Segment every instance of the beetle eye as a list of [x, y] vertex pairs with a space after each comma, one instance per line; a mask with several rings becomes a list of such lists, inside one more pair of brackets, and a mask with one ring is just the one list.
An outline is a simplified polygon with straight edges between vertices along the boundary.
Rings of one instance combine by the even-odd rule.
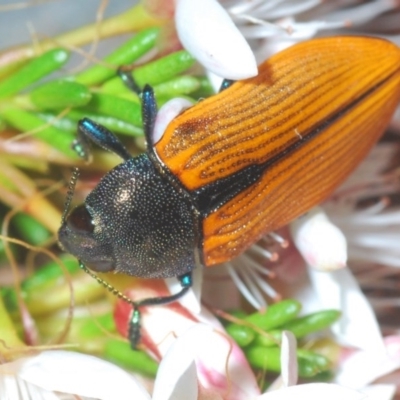
[[70, 214], [67, 219], [67, 225], [75, 231], [80, 231], [86, 233], [93, 233], [94, 229], [94, 225], [92, 221], [92, 218], [84, 205], [80, 205], [74, 209]]

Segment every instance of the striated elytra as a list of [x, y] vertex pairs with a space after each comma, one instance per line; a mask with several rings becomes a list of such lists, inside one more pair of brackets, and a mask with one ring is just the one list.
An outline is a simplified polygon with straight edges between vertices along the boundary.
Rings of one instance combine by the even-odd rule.
[[[201, 246], [204, 265], [211, 265], [226, 261], [240, 254], [265, 233], [283, 226], [326, 198], [360, 162], [378, 139], [389, 122], [400, 97], [400, 49], [387, 41], [361, 37], [339, 37], [313, 40], [296, 45], [272, 57], [260, 66], [258, 77], [238, 82], [216, 96], [205, 100], [177, 117], [168, 127], [162, 139], [155, 147], [160, 159], [191, 194], [199, 199], [200, 211], [207, 216], [201, 220], [202, 241]], [[225, 187], [228, 191], [222, 200], [212, 201]]]
[[[171, 122], [159, 142], [153, 145], [151, 139], [157, 110], [152, 89], [147, 85], [142, 92], [143, 119], [148, 152], [134, 159], [111, 132], [87, 119], [82, 120], [79, 125], [80, 136], [76, 147], [84, 156], [87, 139], [121, 156], [125, 160], [105, 176], [81, 206], [68, 213], [67, 206], [59, 234], [59, 240], [63, 248], [77, 257], [85, 265], [96, 271], [114, 271], [142, 277], [157, 278], [177, 276], [182, 284], [182, 292], [166, 298], [146, 299], [133, 305], [161, 304], [178, 299], [191, 285], [190, 274], [198, 260], [206, 267], [229, 260], [239, 255], [265, 234], [286, 224], [328, 197], [360, 162], [379, 138], [388, 124], [400, 98], [400, 49], [386, 40], [363, 37], [337, 37], [318, 39], [298, 44], [274, 56], [259, 66], [259, 76], [234, 83], [217, 95], [202, 101], [182, 113]], [[137, 337], [139, 323], [135, 321], [131, 329]]]

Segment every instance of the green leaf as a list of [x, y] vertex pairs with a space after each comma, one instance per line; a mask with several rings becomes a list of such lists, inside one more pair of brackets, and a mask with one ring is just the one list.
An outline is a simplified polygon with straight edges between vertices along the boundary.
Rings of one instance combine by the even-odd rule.
[[136, 82], [139, 86], [143, 86], [146, 84], [154, 85], [162, 83], [184, 72], [188, 69], [195, 63], [195, 59], [186, 51], [182, 50], [166, 56], [160, 59], [146, 64], [133, 70], [133, 76]]
[[253, 341], [255, 337], [255, 333], [254, 330], [246, 326], [235, 324], [229, 324], [226, 328], [227, 333], [231, 336], [240, 347], [244, 347], [248, 345]]
[[13, 95], [19, 92], [23, 89], [60, 68], [65, 64], [68, 59], [69, 53], [63, 49], [53, 49], [34, 59], [1, 82], [0, 83], [0, 99]]
[[[22, 287], [28, 296], [30, 294], [28, 293], [42, 290], [50, 286], [54, 286], [56, 281], [60, 278], [64, 276], [64, 271], [57, 262], [51, 261], [44, 265], [38, 269], [30, 276], [23, 281]], [[67, 270], [72, 274], [80, 270], [77, 260], [67, 256], [60, 258]]]
[[301, 305], [297, 300], [288, 299], [275, 303], [269, 306], [266, 311], [262, 313], [258, 312], [251, 315], [245, 318], [245, 321], [249, 322], [255, 325], [261, 329], [267, 331], [274, 328], [279, 327], [287, 322], [293, 320], [297, 316], [301, 309]]
[[[281, 365], [280, 361], [281, 349], [278, 347], [270, 347], [252, 346], [245, 351], [249, 363], [254, 367], [266, 371], [264, 370], [280, 373], [281, 371]], [[322, 372], [327, 371], [330, 367], [330, 361], [325, 357], [312, 351], [301, 349], [297, 349], [297, 358], [299, 370], [299, 376], [303, 378], [310, 378]]]
[[35, 219], [29, 215], [23, 213], [19, 213], [14, 216], [13, 220], [13, 224], [18, 230], [22, 239], [34, 245], [40, 245], [42, 244], [51, 237], [50, 231], [41, 224]]
[[74, 140], [74, 136], [70, 132], [64, 131], [53, 126], [45, 126], [42, 120], [33, 113], [11, 106], [5, 107], [1, 110], [1, 115], [9, 125], [23, 132], [35, 130], [39, 130], [34, 133], [34, 137], [44, 142], [49, 144], [69, 157], [76, 159], [77, 156], [71, 147], [72, 141]]
[[86, 105], [90, 100], [92, 96], [89, 90], [86, 86], [75, 82], [64, 80], [56, 80], [42, 85], [35, 89], [30, 94], [30, 98], [34, 105], [40, 109], [48, 110], [57, 109], [63, 109], [69, 107], [80, 107]]
[[150, 28], [140, 32], [109, 55], [103, 59], [105, 62], [115, 66], [115, 69], [100, 65], [96, 65], [77, 75], [76, 77], [76, 81], [84, 84], [90, 86], [99, 84], [116, 75], [116, 69], [120, 66], [130, 64], [132, 63], [148, 52], [155, 44], [159, 34], [159, 28]]
[[137, 103], [115, 96], [102, 93], [93, 93], [92, 99], [85, 108], [98, 114], [116, 118], [133, 125], [141, 127], [142, 125], [141, 106]]
[[340, 311], [336, 310], [324, 310], [322, 311], [316, 312], [294, 320], [287, 323], [282, 327], [282, 329], [290, 331], [298, 338], [301, 338], [311, 333], [327, 328], [339, 319], [341, 315]]
[[[173, 78], [184, 72], [188, 69], [195, 63], [195, 59], [186, 51], [182, 50], [168, 55], [155, 61], [148, 63], [133, 70], [132, 74], [137, 84], [142, 87], [146, 84], [152, 85], [152, 86], [160, 84]], [[123, 84], [118, 76], [109, 80], [103, 85], [102, 90], [111, 93], [123, 92]]]
[[[131, 136], [143, 136], [143, 130], [141, 126], [135, 125], [131, 123], [126, 122], [118, 118], [108, 115], [102, 115], [82, 110], [75, 109], [68, 113], [67, 117], [72, 119], [74, 121], [75, 129], [76, 131], [76, 125], [79, 120], [85, 117], [91, 119], [97, 123], [104, 126], [112, 131]], [[129, 101], [129, 108], [132, 109], [131, 103]]]
[[168, 81], [157, 85], [153, 87], [156, 97], [168, 97], [172, 98], [177, 96], [191, 93], [197, 90], [201, 87], [201, 83], [197, 78], [189, 76], [181, 76], [172, 79]]

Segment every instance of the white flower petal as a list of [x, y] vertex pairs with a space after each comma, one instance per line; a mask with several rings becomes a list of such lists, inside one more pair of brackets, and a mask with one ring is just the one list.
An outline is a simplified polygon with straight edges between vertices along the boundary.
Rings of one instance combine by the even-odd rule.
[[257, 398], [257, 400], [282, 400], [305, 399], [310, 399], [337, 400], [337, 399], [344, 400], [357, 400], [366, 399], [366, 395], [352, 389], [333, 384], [317, 383], [310, 384], [307, 384], [294, 386], [265, 393]]
[[153, 395], [153, 400], [181, 399], [194, 400], [198, 399], [198, 388], [196, 367], [195, 360], [194, 348], [190, 335], [191, 329], [188, 332], [180, 336], [169, 349], [160, 363], [154, 388]]
[[235, 394], [235, 399], [249, 399], [260, 393], [254, 375], [247, 362], [240, 348], [221, 331], [217, 331], [211, 327], [203, 324], [198, 324], [192, 328], [188, 337], [188, 346], [196, 350], [196, 362], [199, 381], [205, 389], [218, 389], [223, 393], [228, 390]]
[[[202, 266], [196, 266], [198, 267], [194, 269], [192, 273], [192, 281], [193, 283], [192, 288], [192, 292], [196, 301], [196, 303], [191, 303], [190, 306], [185, 303], [183, 303], [186, 307], [192, 310], [192, 312], [196, 314], [201, 312], [201, 298], [202, 294], [203, 274], [204, 272]], [[195, 306], [199, 307], [197, 308], [197, 310]]]
[[[163, 379], [156, 380], [153, 395], [153, 400], [198, 400], [198, 387], [196, 366], [194, 360], [188, 367], [188, 368], [179, 375], [177, 373], [177, 369], [178, 363], [174, 363], [171, 369], [170, 365], [168, 369], [163, 370], [170, 373], [163, 372]], [[159, 385], [158, 381], [162, 382]]]
[[398, 351], [399, 345], [397, 343], [397, 351], [393, 351], [392, 348], [396, 346], [391, 342], [395, 341], [399, 342], [399, 337], [387, 337], [385, 341], [387, 351], [359, 351], [350, 355], [340, 363], [340, 367], [334, 378], [335, 383], [337, 383], [341, 385], [350, 386], [357, 389], [361, 389], [377, 379], [400, 368], [400, 352]]
[[345, 267], [347, 262], [347, 246], [345, 237], [339, 229], [334, 225], [330, 221], [321, 208], [316, 207], [304, 215], [293, 222], [290, 225], [292, 235], [296, 246], [308, 264], [315, 269], [323, 271], [330, 271], [339, 269]]
[[221, 87], [222, 81], [223, 83], [223, 78], [215, 74], [210, 71], [207, 71], [207, 76], [213, 89], [215, 93], [218, 93]]
[[394, 397], [396, 390], [396, 385], [384, 384], [379, 384], [375, 385], [371, 385], [367, 387], [362, 389], [361, 391], [368, 396], [368, 400], [392, 400]]
[[22, 379], [17, 375], [23, 364], [29, 359], [23, 358], [15, 361], [3, 364], [0, 365], [0, 399], [3, 400], [9, 399], [16, 400], [59, 400], [59, 396], [54, 393], [54, 392], [43, 389]]
[[158, 112], [155, 123], [153, 134], [153, 144], [157, 143], [161, 138], [170, 122], [178, 115], [186, 109], [193, 105], [190, 101], [184, 98], [176, 98], [169, 101], [162, 106]]
[[339, 338], [339, 340], [347, 344], [361, 349], [382, 351], [383, 345], [379, 327], [371, 307], [366, 298], [361, 291], [356, 281], [352, 275], [349, 269], [345, 269], [332, 272], [328, 274], [309, 269], [309, 275], [315, 291], [318, 297], [317, 304], [322, 308], [333, 308], [342, 311], [342, 317], [333, 327], [334, 332]]
[[254, 56], [250, 47], [229, 16], [222, 6], [215, 0], [178, 0], [176, 6], [175, 19], [178, 36], [182, 44], [193, 56], [209, 70], [222, 77], [236, 80], [248, 78], [257, 75], [257, 65]]
[[47, 351], [26, 360], [18, 372], [18, 376], [26, 381], [36, 385], [47, 390], [73, 394], [80, 396], [94, 397], [103, 400], [119, 400], [136, 398], [134, 400], [149, 400], [151, 397], [147, 392], [135, 379], [122, 369], [110, 363], [92, 356], [72, 352], [62, 351]]
[[[184, 307], [188, 309], [193, 313], [198, 315], [201, 311], [201, 303], [200, 305], [201, 297], [201, 292], [200, 290], [201, 286], [202, 274], [200, 268], [196, 268], [193, 272], [192, 281], [193, 279], [193, 285], [186, 294], [179, 299], [179, 303]], [[182, 290], [182, 286], [177, 278], [169, 278], [164, 280], [168, 288], [169, 293], [177, 293]]]
[[281, 373], [283, 382], [285, 386], [292, 386], [297, 383], [298, 375], [298, 369], [296, 349], [297, 349], [297, 342], [295, 337], [292, 332], [288, 331], [282, 331], [281, 350]]
[[[200, 384], [204, 389], [223, 394], [229, 391], [236, 394], [235, 399], [244, 399], [253, 398], [259, 394], [259, 389], [253, 373], [242, 351], [224, 332], [222, 327], [218, 328], [201, 323], [195, 323], [189, 313], [174, 316], [172, 310], [167, 314], [165, 307], [157, 307], [160, 309], [157, 321], [153, 320], [156, 313], [152, 309], [150, 317], [147, 311], [142, 315], [146, 317], [146, 328], [154, 322], [154, 327], [148, 330], [153, 334], [145, 339], [157, 344], [156, 350], [161, 357], [171, 356], [171, 365], [174, 357], [168, 352], [173, 351], [175, 345], [180, 346], [175, 349], [182, 359], [183, 370], [193, 358], [196, 364], [197, 378]], [[183, 371], [178, 371], [177, 375], [171, 380], [177, 381], [179, 376]], [[192, 379], [191, 371], [188, 366], [188, 376]], [[206, 319], [210, 320], [212, 316], [206, 315]], [[166, 336], [165, 330], [172, 332]], [[153, 333], [159, 334], [156, 340]], [[214, 326], [218, 325], [214, 317]]]

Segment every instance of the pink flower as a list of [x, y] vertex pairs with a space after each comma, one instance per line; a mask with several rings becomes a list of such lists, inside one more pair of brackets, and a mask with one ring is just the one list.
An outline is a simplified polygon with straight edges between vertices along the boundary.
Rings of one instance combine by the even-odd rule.
[[[222, 326], [215, 317], [203, 308], [198, 313], [193, 311], [194, 307], [188, 307], [176, 302], [166, 306], [141, 307], [142, 318], [141, 329], [142, 338], [140, 346], [158, 360], [163, 360], [174, 346], [181, 346], [185, 363], [194, 362], [198, 383], [200, 390], [211, 391], [218, 393], [225, 398], [234, 399], [247, 399], [260, 393], [254, 376], [241, 349], [235, 343], [225, 332]], [[147, 297], [165, 296], [170, 292], [162, 282], [152, 281], [147, 281], [127, 293], [130, 298], [137, 300]], [[123, 336], [127, 337], [128, 322], [131, 314], [131, 306], [123, 301], [118, 301], [115, 312], [115, 319], [118, 329]], [[195, 294], [188, 293], [189, 298]], [[187, 297], [184, 301], [188, 301]]]
[[389, 374], [396, 371], [399, 372], [400, 368], [400, 336], [389, 336], [384, 339], [384, 349], [381, 351], [374, 349], [359, 351], [349, 350], [343, 353], [343, 357], [339, 365], [338, 371], [334, 378], [334, 382], [345, 386], [350, 386], [368, 394], [374, 394], [370, 398], [375, 398], [380, 400], [391, 399], [395, 393], [398, 386], [398, 379], [395, 375], [391, 379]]
[[[282, 375], [266, 393], [260, 394], [255, 377], [242, 352], [226, 334], [218, 321], [204, 309], [197, 315], [181, 304], [174, 303], [168, 306], [156, 307], [143, 307], [142, 316], [143, 348], [161, 361], [153, 393], [153, 399], [165, 399], [180, 398], [178, 392], [186, 399], [204, 399], [249, 400], [286, 400], [304, 396], [312, 398], [322, 397], [326, 399], [343, 399], [354, 400], [364, 398], [359, 392], [333, 384], [313, 384], [293, 386], [297, 381], [296, 340], [290, 332], [283, 333], [281, 357]], [[169, 291], [153, 281], [148, 283], [143, 291], [143, 284], [138, 288], [127, 293], [135, 299], [150, 295], [165, 295]], [[131, 307], [122, 301], [117, 304], [115, 318], [119, 331], [126, 336]]]

